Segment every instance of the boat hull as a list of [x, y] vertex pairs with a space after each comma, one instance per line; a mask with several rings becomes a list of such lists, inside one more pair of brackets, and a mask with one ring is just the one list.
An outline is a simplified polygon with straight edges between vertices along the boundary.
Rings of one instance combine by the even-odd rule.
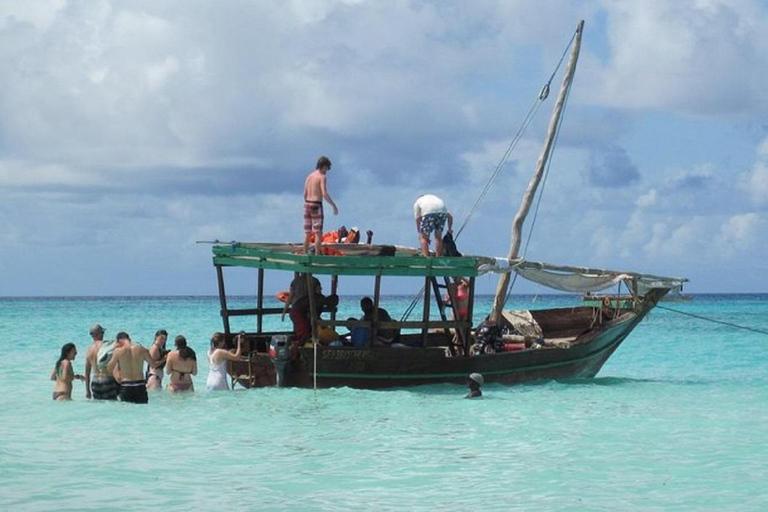
[[[538, 381], [592, 378], [599, 372], [603, 365], [648, 311], [626, 313], [586, 334], [569, 348], [542, 348], [464, 357], [451, 357], [445, 347], [415, 348], [374, 347], [363, 349], [318, 346], [316, 362], [314, 347], [300, 348], [285, 368], [284, 386], [309, 388], [348, 387], [364, 389], [381, 389], [443, 383], [463, 383], [471, 372], [481, 373], [487, 383], [513, 384]], [[235, 363], [229, 369], [239, 383], [246, 387], [274, 386], [276, 382], [274, 365], [266, 354], [260, 354], [249, 363]]]

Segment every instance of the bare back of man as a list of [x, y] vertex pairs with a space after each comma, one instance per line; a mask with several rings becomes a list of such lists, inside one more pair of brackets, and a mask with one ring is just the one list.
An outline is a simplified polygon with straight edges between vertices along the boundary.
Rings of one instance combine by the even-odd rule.
[[120, 400], [125, 402], [140, 403], [147, 403], [148, 399], [144, 377], [144, 363], [151, 364], [152, 360], [147, 349], [140, 345], [132, 343], [129, 338], [118, 339], [119, 346], [115, 351], [108, 366], [111, 372], [116, 366], [120, 371], [121, 379]]
[[310, 201], [321, 202], [324, 197], [323, 191], [327, 185], [327, 179], [325, 173], [316, 168], [307, 177], [305, 181], [304, 194], [304, 201]]
[[318, 160], [316, 169], [307, 176], [304, 187], [304, 229], [305, 233], [304, 246], [304, 253], [308, 252], [310, 240], [313, 232], [315, 236], [315, 250], [316, 254], [320, 254], [320, 246], [322, 241], [324, 216], [323, 212], [322, 201], [325, 200], [332, 206], [334, 215], [338, 215], [338, 209], [327, 190], [327, 179], [326, 174], [331, 168], [331, 162], [327, 157], [321, 156]]

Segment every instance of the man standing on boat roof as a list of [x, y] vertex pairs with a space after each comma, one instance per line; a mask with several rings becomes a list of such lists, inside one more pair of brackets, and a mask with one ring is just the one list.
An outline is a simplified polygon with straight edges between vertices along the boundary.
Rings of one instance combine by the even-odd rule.
[[327, 190], [326, 174], [331, 168], [331, 162], [326, 156], [320, 156], [317, 162], [316, 169], [309, 174], [305, 180], [304, 193], [304, 230], [305, 234], [303, 247], [305, 255], [309, 251], [309, 247], [312, 231], [315, 235], [315, 254], [320, 254], [323, 232], [323, 225], [324, 217], [322, 200], [325, 199], [333, 208], [334, 215], [338, 215], [338, 209]]
[[442, 232], [447, 219], [448, 227], [448, 232], [452, 234], [453, 218], [442, 199], [432, 194], [426, 194], [419, 197], [413, 205], [414, 213], [421, 251], [423, 256], [429, 256], [430, 233], [435, 232], [435, 252], [436, 256], [443, 256], [443, 251]]
[[[109, 362], [116, 346], [114, 341], [104, 341], [103, 337], [105, 332], [101, 325], [95, 324], [90, 328], [89, 332], [93, 340], [86, 352], [85, 374], [86, 392], [86, 398], [90, 398], [108, 400], [116, 400], [119, 392], [119, 385], [107, 368]], [[91, 372], [95, 372], [91, 381]]]

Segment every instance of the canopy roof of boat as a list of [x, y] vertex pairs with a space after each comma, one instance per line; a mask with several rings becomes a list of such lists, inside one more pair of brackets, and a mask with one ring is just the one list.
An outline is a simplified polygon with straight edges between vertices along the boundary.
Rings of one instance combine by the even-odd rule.
[[666, 277], [630, 272], [555, 265], [519, 259], [512, 260], [508, 259], [469, 255], [460, 257], [423, 257], [417, 248], [397, 246], [359, 244], [324, 244], [323, 248], [333, 255], [300, 254], [303, 247], [299, 244], [281, 243], [213, 242], [213, 265], [269, 269], [325, 275], [359, 275], [449, 277], [459, 276], [472, 277], [488, 273], [503, 273], [514, 272], [526, 279], [554, 289], [572, 292], [585, 292], [602, 290], [622, 281], [633, 283], [641, 289], [658, 288], [679, 288], [688, 279]]

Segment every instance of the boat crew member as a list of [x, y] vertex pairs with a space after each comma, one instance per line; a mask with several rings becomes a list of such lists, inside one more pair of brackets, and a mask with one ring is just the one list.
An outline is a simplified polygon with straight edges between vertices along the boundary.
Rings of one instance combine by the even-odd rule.
[[421, 251], [423, 256], [429, 256], [430, 235], [434, 230], [435, 236], [435, 252], [436, 256], [443, 256], [443, 230], [447, 220], [448, 226], [448, 232], [452, 232], [453, 218], [442, 199], [432, 194], [427, 194], [419, 197], [415, 202], [413, 206], [414, 213]]
[[465, 396], [465, 398], [477, 398], [482, 397], [482, 392], [480, 388], [484, 383], [484, 379], [482, 375], [478, 373], [471, 373], [467, 380], [467, 386], [470, 390]]
[[338, 209], [327, 190], [327, 183], [326, 174], [331, 168], [331, 162], [326, 156], [321, 156], [317, 162], [316, 169], [309, 174], [305, 180], [304, 193], [304, 230], [305, 234], [303, 248], [306, 255], [309, 250], [310, 239], [314, 231], [315, 238], [315, 254], [320, 254], [321, 244], [323, 236], [323, 224], [324, 220], [323, 205], [323, 198], [333, 207], [334, 216], [338, 214]]
[[[309, 293], [306, 273], [295, 273], [295, 276], [290, 285], [288, 297], [287, 296], [281, 317], [283, 322], [287, 311], [293, 324], [293, 331], [298, 341], [302, 343], [311, 337], [311, 330], [309, 318]], [[318, 279], [313, 276], [312, 280], [313, 292], [316, 296], [321, 295], [321, 285]]]
[[[383, 346], [391, 346], [399, 335], [399, 329], [381, 329], [377, 331], [377, 339], [372, 341], [374, 345]], [[364, 297], [360, 303], [361, 308], [364, 314], [360, 321], [373, 322], [374, 318], [374, 307], [373, 300], [369, 297]], [[377, 320], [379, 322], [391, 322], [392, 318], [384, 308], [378, 307]]]
[[[91, 327], [89, 332], [93, 340], [86, 352], [85, 377], [86, 381], [86, 398], [109, 400], [116, 400], [120, 390], [119, 384], [112, 374], [108, 371], [107, 366], [117, 345], [114, 340], [105, 341], [103, 338], [105, 331], [101, 325], [96, 324]], [[92, 370], [94, 374], [92, 379], [91, 376]]]
[[111, 373], [117, 368], [120, 374], [120, 392], [119, 397], [121, 401], [144, 404], [148, 403], [148, 399], [144, 369], [144, 361], [149, 365], [152, 361], [148, 349], [138, 344], [132, 343], [128, 333], [120, 332], [116, 337], [117, 346], [107, 368]]

